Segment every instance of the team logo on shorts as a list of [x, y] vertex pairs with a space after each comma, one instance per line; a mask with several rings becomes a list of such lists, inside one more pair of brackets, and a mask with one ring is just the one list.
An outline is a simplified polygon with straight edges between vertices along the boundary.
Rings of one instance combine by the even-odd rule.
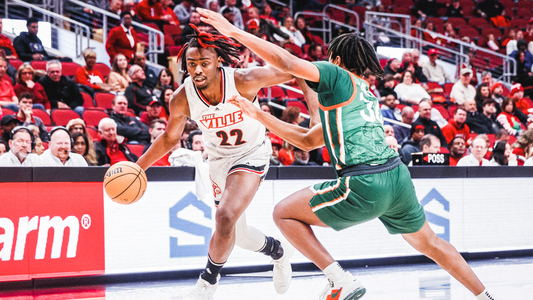
[[215, 199], [217, 198], [217, 194], [221, 194], [221, 190], [217, 183], [214, 182], [211, 178], [210, 176], [210, 178], [212, 185], [213, 191], [213, 195]]

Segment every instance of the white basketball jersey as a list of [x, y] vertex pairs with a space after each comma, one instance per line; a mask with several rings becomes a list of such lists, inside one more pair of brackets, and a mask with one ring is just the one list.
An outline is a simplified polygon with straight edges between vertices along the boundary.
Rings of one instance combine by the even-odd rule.
[[[206, 150], [210, 156], [222, 157], [243, 155], [255, 149], [265, 142], [265, 127], [258, 121], [244, 115], [242, 111], [236, 106], [225, 102], [233, 95], [240, 95], [235, 86], [234, 73], [234, 69], [230, 68], [221, 68], [222, 88], [222, 98], [220, 103], [215, 106], [211, 105], [197, 88], [189, 76], [184, 82], [186, 94], [190, 109], [191, 118], [196, 121], [203, 134], [203, 139]], [[257, 98], [253, 100], [255, 106], [260, 107]]]

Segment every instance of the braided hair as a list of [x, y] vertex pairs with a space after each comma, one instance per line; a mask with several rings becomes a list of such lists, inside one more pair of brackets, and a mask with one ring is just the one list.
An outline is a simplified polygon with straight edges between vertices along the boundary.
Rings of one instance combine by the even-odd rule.
[[373, 48], [366, 40], [353, 33], [347, 33], [336, 37], [332, 40], [328, 49], [328, 57], [333, 61], [338, 55], [347, 70], [354, 73], [360, 77], [367, 69], [379, 78], [383, 78], [384, 72]]
[[213, 48], [218, 56], [227, 63], [233, 63], [234, 59], [239, 59], [239, 49], [241, 45], [236, 43], [230, 38], [220, 35], [214, 35], [210, 33], [200, 31], [192, 22], [190, 25], [194, 30], [195, 32], [187, 37], [192, 38], [183, 46], [178, 55], [178, 59], [181, 59], [181, 68], [183, 72], [187, 74], [186, 53], [189, 48], [200, 48], [204, 49]]

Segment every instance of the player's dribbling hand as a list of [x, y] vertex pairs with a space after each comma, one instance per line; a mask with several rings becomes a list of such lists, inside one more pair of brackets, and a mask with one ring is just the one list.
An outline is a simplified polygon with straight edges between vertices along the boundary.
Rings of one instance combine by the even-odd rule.
[[229, 37], [232, 37], [233, 32], [238, 29], [230, 23], [220, 14], [210, 10], [201, 8], [196, 8], [197, 12], [201, 15], [201, 21], [213, 26], [217, 30], [222, 34]]
[[255, 119], [258, 111], [260, 110], [252, 104], [254, 103], [243, 97], [235, 95], [234, 95], [229, 98], [228, 102], [236, 106], [246, 115], [251, 117]]

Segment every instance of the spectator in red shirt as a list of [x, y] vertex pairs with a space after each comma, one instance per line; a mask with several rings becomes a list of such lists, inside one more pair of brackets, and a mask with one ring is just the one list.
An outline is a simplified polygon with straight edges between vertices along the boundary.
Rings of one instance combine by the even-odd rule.
[[470, 131], [469, 126], [465, 124], [467, 116], [466, 110], [464, 106], [460, 106], [454, 113], [453, 119], [450, 119], [447, 125], [442, 128], [442, 132], [448, 144], [450, 144], [454, 137], [459, 135], [464, 137], [467, 142], [470, 137]]
[[17, 53], [16, 52], [10, 39], [6, 36], [2, 34], [1, 34], [3, 26], [2, 18], [0, 18], [0, 49], [4, 49], [6, 53], [6, 59], [17, 59], [18, 57]]
[[525, 99], [524, 101], [524, 89], [520, 83], [517, 83], [512, 86], [511, 91], [509, 96], [512, 98], [515, 103], [516, 109], [522, 111], [526, 116], [530, 113], [527, 111], [531, 108], [529, 104]]
[[163, 8], [161, 4], [158, 0], [142, 0], [137, 7], [136, 11], [142, 22], [149, 22], [154, 23], [161, 27], [165, 24], [167, 24], [173, 21], [172, 15], [164, 15]]
[[30, 64], [24, 63], [19, 67], [16, 78], [16, 84], [14, 88], [15, 93], [19, 98], [22, 93], [29, 93], [33, 94], [33, 108], [46, 110], [49, 114], [51, 110], [51, 106], [45, 91], [43, 87], [40, 83], [34, 81], [34, 70]]
[[317, 61], [319, 61], [323, 59], [323, 55], [322, 46], [316, 43], [312, 43], [308, 49], [307, 54], [301, 58], [312, 62]]
[[88, 86], [92, 88], [95, 92], [99, 91], [108, 92], [110, 89], [108, 85], [104, 85], [104, 79], [102, 74], [97, 70], [93, 70], [96, 63], [96, 52], [89, 48], [82, 53], [86, 63], [86, 67], [81, 67], [76, 70], [75, 81], [76, 83]]
[[148, 106], [146, 107], [146, 111], [141, 113], [140, 117], [140, 121], [149, 126], [154, 120], [159, 119], [162, 110], [162, 106], [160, 102], [154, 100], [150, 102]]
[[18, 104], [18, 99], [15, 93], [10, 79], [6, 76], [7, 68], [7, 60], [0, 56], [0, 106], [8, 108], [14, 111], [18, 110], [17, 102]]
[[95, 150], [97, 154], [98, 166], [109, 166], [122, 161], [127, 161], [136, 162], [138, 158], [135, 154], [132, 153], [125, 143], [120, 143], [117, 138], [116, 125], [115, 121], [109, 118], [103, 118], [99, 123], [98, 129], [101, 139], [99, 142], [95, 142]]
[[449, 161], [449, 165], [452, 166], [456, 166], [458, 161], [465, 155], [466, 151], [466, 142], [464, 138], [460, 136], [455, 136], [451, 141], [449, 144], [450, 154]]
[[170, 16], [170, 20], [168, 23], [171, 25], [175, 25], [179, 26], [180, 24], [179, 20], [173, 10], [171, 6], [175, 5], [174, 4], [173, 0], [161, 0], [161, 4], [164, 17], [169, 16]]
[[137, 34], [131, 25], [132, 23], [132, 15], [130, 11], [125, 11], [121, 13], [121, 18], [122, 22], [120, 26], [113, 28], [109, 33], [106, 43], [106, 50], [110, 58], [110, 62], [113, 62], [114, 58], [117, 54], [121, 54], [125, 55], [130, 62], [134, 57], [136, 50], [136, 45], [138, 41]]

